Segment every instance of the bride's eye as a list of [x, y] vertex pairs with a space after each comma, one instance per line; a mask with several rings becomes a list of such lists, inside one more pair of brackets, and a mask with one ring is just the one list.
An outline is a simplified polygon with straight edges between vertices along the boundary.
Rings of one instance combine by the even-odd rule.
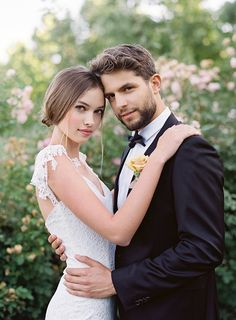
[[104, 114], [104, 110], [105, 109], [101, 108], [96, 110], [95, 111], [96, 114], [100, 114], [102, 116]]
[[76, 105], [75, 108], [80, 111], [85, 111], [86, 109], [86, 107], [82, 105]]

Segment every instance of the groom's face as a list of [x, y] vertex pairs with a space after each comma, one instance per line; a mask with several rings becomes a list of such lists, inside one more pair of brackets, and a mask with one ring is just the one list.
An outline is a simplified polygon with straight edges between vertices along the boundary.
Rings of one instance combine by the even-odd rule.
[[152, 80], [144, 80], [141, 76], [137, 76], [133, 71], [129, 71], [121, 70], [122, 71], [117, 71], [110, 74], [103, 74], [101, 78], [105, 91], [105, 96], [109, 101], [116, 116], [129, 130], [138, 130], [144, 127], [152, 121], [158, 114], [155, 96], [155, 90], [153, 89]]

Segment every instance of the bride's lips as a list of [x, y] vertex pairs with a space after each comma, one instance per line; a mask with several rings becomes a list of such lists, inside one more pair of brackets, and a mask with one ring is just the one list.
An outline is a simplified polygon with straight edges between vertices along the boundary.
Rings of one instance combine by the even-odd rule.
[[85, 129], [78, 129], [78, 130], [83, 136], [88, 137], [93, 133], [93, 131]]

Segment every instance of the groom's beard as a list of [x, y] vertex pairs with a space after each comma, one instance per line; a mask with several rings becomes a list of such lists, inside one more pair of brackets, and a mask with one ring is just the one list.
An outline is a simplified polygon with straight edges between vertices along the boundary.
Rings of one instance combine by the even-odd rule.
[[138, 115], [132, 122], [128, 123], [124, 121], [118, 116], [118, 119], [131, 131], [139, 130], [143, 128], [149, 124], [153, 119], [153, 117], [156, 112], [156, 107], [157, 109], [156, 103], [153, 98], [149, 98], [144, 101], [144, 106], [141, 110], [137, 109], [136, 112], [139, 113], [139, 117]]

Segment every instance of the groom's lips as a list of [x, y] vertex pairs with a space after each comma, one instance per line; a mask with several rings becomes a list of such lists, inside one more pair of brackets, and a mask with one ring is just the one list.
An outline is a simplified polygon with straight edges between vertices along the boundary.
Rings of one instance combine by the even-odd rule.
[[121, 118], [124, 119], [128, 118], [134, 114], [135, 110], [127, 112], [126, 112], [120, 115]]

